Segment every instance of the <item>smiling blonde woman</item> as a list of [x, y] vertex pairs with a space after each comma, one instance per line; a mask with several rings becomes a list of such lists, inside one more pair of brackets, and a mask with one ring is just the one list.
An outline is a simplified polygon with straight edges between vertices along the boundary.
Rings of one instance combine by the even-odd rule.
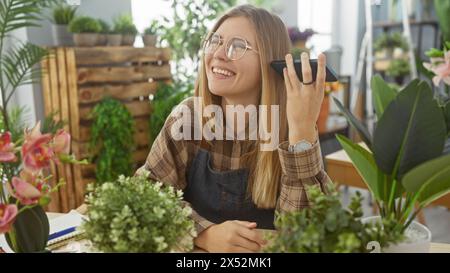
[[[279, 117], [276, 121], [271, 114], [257, 117], [259, 126], [272, 129], [275, 122], [279, 125], [278, 137], [281, 143], [274, 150], [264, 151], [258, 148], [261, 140], [229, 140], [225, 139], [201, 140], [189, 139], [175, 140], [171, 132], [172, 126], [180, 119], [180, 115], [170, 115], [153, 145], [143, 169], [150, 171], [151, 178], [183, 190], [186, 203], [192, 207], [198, 234], [194, 241], [195, 245], [210, 252], [258, 252], [265, 243], [258, 229], [274, 229], [274, 212], [297, 210], [310, 206], [304, 185], [319, 185], [324, 193], [330, 181], [323, 168], [316, 124], [324, 94], [325, 72], [325, 56], [321, 53], [318, 58], [318, 71], [316, 82], [313, 82], [307, 54], [302, 55], [303, 83], [299, 81], [294, 69], [287, 29], [279, 17], [265, 10], [248, 5], [243, 5], [232, 9], [218, 20], [205, 40], [199, 75], [194, 96], [200, 98], [203, 106], [215, 105], [223, 109], [226, 123], [236, 118], [226, 110], [228, 105], [279, 107]], [[271, 69], [269, 64], [273, 60], [286, 58], [287, 67], [284, 71], [284, 80]], [[195, 129], [193, 120], [198, 119], [204, 124], [208, 122], [194, 111], [195, 98], [189, 98], [180, 104], [192, 110], [191, 126]]]

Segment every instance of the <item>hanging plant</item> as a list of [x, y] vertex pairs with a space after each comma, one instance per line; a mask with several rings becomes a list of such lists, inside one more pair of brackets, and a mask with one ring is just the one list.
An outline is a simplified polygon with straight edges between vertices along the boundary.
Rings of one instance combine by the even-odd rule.
[[131, 114], [124, 105], [120, 102], [111, 98], [107, 98], [94, 107], [92, 112], [93, 122], [91, 129], [90, 149], [93, 156], [92, 160], [96, 165], [96, 174], [97, 182], [114, 181], [121, 174], [128, 176], [132, 174], [132, 153], [135, 147], [133, 135], [134, 133], [134, 122]]

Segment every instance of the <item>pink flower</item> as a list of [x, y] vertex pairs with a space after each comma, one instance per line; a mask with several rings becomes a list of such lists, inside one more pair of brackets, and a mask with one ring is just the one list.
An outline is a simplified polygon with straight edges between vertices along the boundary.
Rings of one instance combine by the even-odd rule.
[[431, 63], [423, 63], [424, 67], [428, 70], [433, 72], [435, 75], [435, 77], [433, 77], [433, 82], [435, 86], [439, 86], [439, 85], [442, 80], [445, 84], [450, 85], [450, 51], [446, 51], [444, 58], [431, 58]]
[[51, 134], [46, 134], [42, 135], [40, 132], [40, 122], [29, 132], [25, 132], [25, 138], [24, 143], [22, 146], [22, 156], [25, 169], [33, 171], [37, 171], [50, 165], [50, 161], [53, 157], [54, 153], [49, 144], [52, 138]]
[[52, 147], [55, 154], [59, 154], [63, 153], [64, 154], [68, 154], [70, 151], [70, 143], [71, 139], [70, 134], [63, 130], [59, 130], [55, 136], [53, 141], [53, 145]]
[[[42, 195], [41, 190], [44, 183], [37, 183], [34, 185], [28, 182], [21, 178], [13, 177], [12, 182], [12, 190], [10, 187], [8, 191], [11, 191], [11, 195], [18, 200], [21, 204], [26, 205], [32, 205], [37, 203]], [[34, 180], [30, 182], [35, 182]], [[34, 179], [34, 175], [33, 177], [32, 179]]]
[[8, 232], [10, 230], [12, 223], [13, 223], [18, 212], [18, 209], [16, 205], [12, 205], [0, 204], [0, 234]]
[[17, 158], [15, 154], [14, 153], [14, 145], [11, 141], [11, 134], [10, 132], [6, 132], [2, 134], [0, 134], [0, 162], [12, 162], [16, 160]]

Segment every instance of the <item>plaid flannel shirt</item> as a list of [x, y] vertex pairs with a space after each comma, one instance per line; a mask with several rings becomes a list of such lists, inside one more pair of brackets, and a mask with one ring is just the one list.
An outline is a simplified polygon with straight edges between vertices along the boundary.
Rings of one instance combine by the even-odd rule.
[[[210, 152], [212, 161], [211, 163], [214, 170], [221, 171], [235, 170], [247, 167], [244, 158], [256, 149], [255, 145], [256, 141], [248, 140], [214, 140], [206, 147], [202, 147], [202, 142], [198, 140], [174, 140], [171, 136], [171, 127], [178, 119], [172, 113], [167, 119], [161, 131], [155, 140], [145, 163], [136, 173], [146, 170], [150, 172], [150, 178], [182, 190], [187, 186], [187, 174], [191, 163], [199, 148], [205, 148]], [[282, 172], [280, 189], [276, 207], [276, 211], [281, 212], [303, 209], [310, 205], [304, 186], [309, 185], [319, 185], [323, 192], [327, 192], [327, 184], [332, 182], [324, 170], [319, 141], [316, 141], [311, 149], [298, 153], [288, 151], [288, 142], [286, 141], [278, 145], [278, 151]], [[213, 224], [193, 210], [192, 216], [198, 234]], [[193, 110], [192, 97], [181, 103]]]

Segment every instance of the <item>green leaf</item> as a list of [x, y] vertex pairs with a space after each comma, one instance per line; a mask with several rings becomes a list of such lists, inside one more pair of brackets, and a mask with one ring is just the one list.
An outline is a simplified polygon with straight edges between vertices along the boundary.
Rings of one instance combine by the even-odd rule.
[[398, 95], [387, 107], [378, 123], [374, 134], [373, 151], [377, 166], [385, 173], [399, 180], [403, 175], [416, 166], [438, 156], [442, 153], [446, 136], [446, 128], [442, 112], [437, 103], [434, 99], [432, 91], [427, 83], [414, 80], [403, 90]]
[[343, 106], [339, 100], [334, 97], [333, 98], [333, 99], [336, 105], [342, 113], [343, 113], [350, 125], [356, 129], [362, 139], [369, 148], [370, 149], [372, 149], [372, 138], [367, 128], [347, 109]]
[[342, 135], [336, 135], [337, 139], [352, 161], [358, 172], [361, 176], [366, 184], [373, 194], [375, 198], [379, 200], [380, 196], [378, 182], [377, 165], [376, 167], [375, 161], [372, 154], [368, 151], [359, 145], [352, 143], [350, 139]]
[[10, 93], [9, 97], [18, 86], [29, 84], [39, 79], [39, 70], [36, 66], [41, 60], [45, 56], [48, 54], [48, 51], [40, 47], [30, 43], [20, 44], [18, 46], [14, 46], [4, 54], [3, 59], [1, 60], [4, 70], [3, 71], [9, 85]]
[[436, 13], [443, 36], [443, 40], [446, 41], [450, 41], [450, 15], [449, 17], [450, 11], [450, 1], [446, 0], [434, 0], [434, 5]]
[[372, 79], [371, 84], [374, 104], [378, 120], [379, 119], [380, 119], [385, 109], [393, 99], [397, 96], [397, 92], [392, 88], [384, 81], [380, 75], [375, 75]]
[[407, 191], [413, 193], [420, 192], [418, 199], [420, 205], [425, 206], [442, 196], [450, 192], [450, 155], [446, 155], [426, 162], [409, 171], [403, 178], [402, 183]]

